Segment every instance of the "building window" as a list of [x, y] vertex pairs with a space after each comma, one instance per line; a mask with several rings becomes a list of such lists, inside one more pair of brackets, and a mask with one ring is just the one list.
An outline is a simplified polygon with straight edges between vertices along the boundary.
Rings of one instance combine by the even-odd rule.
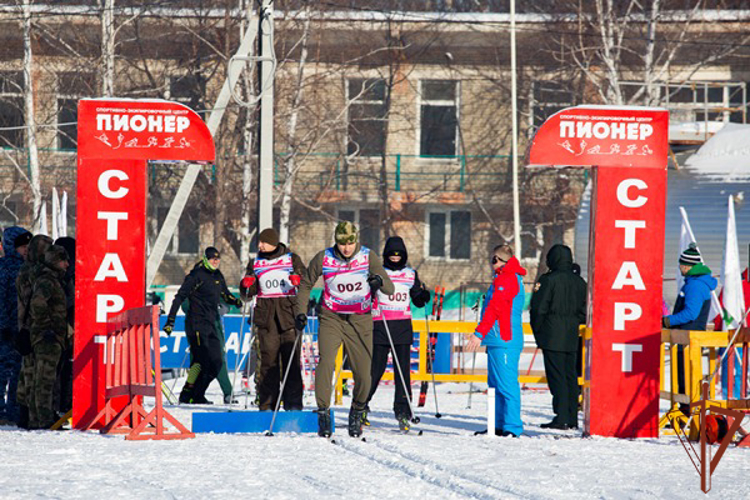
[[14, 201], [7, 200], [2, 204], [0, 204], [0, 227], [4, 227], [17, 224], [18, 222], [17, 203]]
[[[199, 222], [198, 218], [199, 214], [197, 209], [185, 208], [180, 218], [179, 223], [176, 228], [170, 244], [168, 245], [167, 250], [170, 254], [182, 254], [195, 255], [200, 253]], [[163, 224], [169, 211], [170, 207], [163, 206], [157, 208], [157, 227], [153, 234], [155, 238]]]
[[349, 79], [347, 83], [347, 98], [351, 103], [348, 112], [348, 126], [347, 149], [348, 155], [367, 156], [379, 156], [385, 153], [386, 127], [386, 109], [385, 102], [386, 88], [384, 80], [360, 79]]
[[529, 124], [529, 133], [531, 134], [551, 116], [559, 111], [574, 105], [575, 100], [571, 82], [541, 81], [532, 82], [530, 95]]
[[427, 216], [427, 234], [426, 241], [428, 257], [437, 258], [447, 258], [453, 260], [467, 260], [471, 258], [471, 213], [467, 211], [430, 211]]
[[342, 221], [348, 221], [354, 223], [358, 228], [360, 237], [359, 238], [360, 243], [375, 252], [379, 254], [380, 246], [380, 229], [381, 225], [379, 209], [340, 209], [338, 212], [338, 219]]
[[64, 72], [57, 74], [57, 134], [58, 148], [67, 151], [75, 151], [77, 147], [77, 121], [78, 101], [83, 97], [94, 95], [96, 79], [93, 73]]
[[205, 104], [206, 86], [206, 81], [202, 74], [198, 73], [169, 77], [168, 86], [168, 90], [165, 94], [165, 98], [169, 100], [180, 102], [199, 114], [204, 121], [206, 108]]
[[23, 127], [25, 123], [24, 115], [23, 86], [23, 73], [19, 71], [6, 71], [0, 73], [0, 147], [23, 147], [24, 135], [24, 131]]
[[531, 223], [533, 224], [522, 224], [521, 231], [522, 253], [521, 258], [524, 259], [538, 260], [541, 256], [541, 248], [544, 242], [544, 230], [543, 226]]
[[420, 156], [445, 156], [452, 157], [456, 155], [456, 151], [458, 132], [458, 85], [456, 81], [442, 80], [421, 80], [420, 105]]

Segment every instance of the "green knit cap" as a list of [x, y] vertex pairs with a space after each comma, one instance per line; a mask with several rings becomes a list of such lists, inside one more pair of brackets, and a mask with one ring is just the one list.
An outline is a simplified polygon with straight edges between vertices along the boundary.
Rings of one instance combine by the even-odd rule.
[[335, 231], [335, 241], [339, 244], [356, 243], [358, 239], [358, 234], [356, 226], [352, 223], [347, 221], [344, 221], [337, 224]]

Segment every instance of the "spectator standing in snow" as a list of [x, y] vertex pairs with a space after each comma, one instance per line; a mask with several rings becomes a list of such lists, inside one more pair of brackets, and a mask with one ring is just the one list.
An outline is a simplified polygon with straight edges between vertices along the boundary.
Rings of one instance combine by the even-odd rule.
[[[412, 416], [410, 411], [411, 389], [410, 375], [411, 369], [411, 348], [414, 338], [412, 325], [411, 302], [418, 308], [424, 307], [430, 301], [430, 293], [419, 279], [417, 271], [407, 265], [408, 257], [407, 249], [402, 238], [395, 236], [387, 239], [383, 253], [383, 267], [394, 285], [395, 293], [386, 294], [379, 290], [375, 295], [373, 318], [374, 327], [371, 375], [371, 387], [367, 401], [368, 405], [374, 394], [385, 370], [391, 345], [385, 327], [386, 320], [395, 351], [394, 355], [398, 360], [401, 372], [405, 380], [405, 385], [409, 390], [408, 395], [395, 367], [394, 372], [395, 395], [393, 409], [401, 431], [408, 432]], [[368, 406], [363, 424], [369, 425], [367, 418]]]
[[[258, 406], [261, 411], [275, 410], [277, 399], [282, 398], [285, 410], [303, 410], [303, 385], [300, 364], [301, 342], [297, 342], [296, 349], [292, 351], [297, 336], [294, 313], [297, 302], [297, 291], [306, 268], [298, 255], [290, 251], [286, 245], [280, 242], [278, 233], [272, 228], [267, 228], [259, 234], [258, 253], [255, 259], [250, 259], [246, 268], [246, 274], [240, 284], [240, 293], [247, 301], [254, 296], [258, 297], [253, 317], [259, 342], [260, 356], [258, 395]], [[289, 362], [291, 366], [283, 394], [280, 394], [280, 383]]]
[[373, 321], [370, 313], [373, 294], [380, 290], [389, 295], [394, 293], [395, 289], [379, 258], [359, 243], [357, 228], [350, 222], [340, 222], [336, 227], [334, 234], [335, 245], [318, 253], [311, 261], [303, 277], [299, 289], [295, 320], [297, 329], [303, 329], [307, 321], [306, 309], [310, 293], [318, 278], [323, 277], [324, 286], [320, 316], [319, 359], [315, 376], [315, 388], [319, 422], [319, 436], [328, 437], [332, 434], [330, 416], [331, 380], [339, 347], [343, 344], [354, 375], [355, 384], [349, 416], [348, 429], [350, 436], [357, 437], [362, 433], [363, 418], [371, 384], [372, 339]]
[[67, 336], [65, 346], [61, 358], [59, 372], [59, 409], [60, 413], [64, 414], [72, 408], [73, 361], [73, 337], [75, 302], [75, 238], [65, 236], [57, 239], [54, 244], [63, 247], [66, 251], [69, 258], [69, 266], [63, 279], [63, 287], [66, 297], [67, 320], [71, 334]]
[[24, 428], [29, 428], [29, 412], [34, 403], [34, 393], [33, 389], [34, 377], [34, 357], [32, 351], [30, 332], [31, 325], [30, 314], [30, 303], [33, 292], [33, 286], [37, 268], [43, 265], [44, 255], [47, 249], [52, 245], [53, 241], [49, 236], [39, 234], [33, 237], [29, 243], [26, 260], [20, 269], [16, 283], [16, 289], [18, 296], [18, 334], [16, 340], [16, 348], [22, 356], [22, 361], [17, 393], [17, 400], [20, 408], [19, 427]]
[[467, 351], [473, 352], [481, 345], [486, 347], [488, 358], [488, 385], [496, 389], [495, 418], [495, 435], [519, 437], [523, 430], [521, 414], [520, 387], [518, 377], [518, 367], [523, 344], [522, 314], [524, 303], [523, 277], [527, 274], [514, 255], [512, 247], [508, 245], [498, 245], [493, 251], [490, 263], [494, 274], [493, 282], [486, 294], [482, 310], [481, 320], [474, 334], [468, 336]]
[[4, 255], [0, 260], [0, 424], [18, 424], [20, 413], [16, 396], [21, 363], [21, 356], [16, 347], [15, 342], [18, 332], [16, 279], [27, 255], [28, 247], [32, 234], [17, 225], [4, 229], [2, 243]]
[[578, 402], [579, 390], [576, 372], [576, 361], [579, 342], [579, 325], [586, 321], [587, 282], [573, 272], [572, 252], [568, 246], [558, 244], [551, 247], [546, 257], [548, 271], [540, 277], [535, 286], [530, 306], [530, 317], [532, 330], [538, 347], [542, 349], [546, 375], [550, 391], [553, 397], [553, 409], [555, 416], [552, 421], [540, 427], [564, 430], [578, 427]]
[[58, 368], [68, 333], [67, 308], [63, 280], [70, 261], [64, 247], [53, 245], [45, 252], [42, 264], [35, 267], [32, 293], [30, 303], [30, 335], [34, 365], [32, 389], [33, 393], [33, 404], [29, 406], [29, 429], [47, 429], [57, 421], [55, 402], [56, 387], [58, 383]]
[[219, 271], [220, 253], [215, 247], [207, 247], [202, 258], [186, 277], [174, 299], [164, 329], [165, 333], [171, 335], [178, 310], [183, 302], [189, 299], [189, 308], [186, 315], [185, 328], [191, 354], [191, 365], [186, 383], [181, 392], [179, 399], [181, 403], [192, 404], [212, 404], [205, 397], [205, 392], [212, 380], [218, 375], [224, 361], [221, 340], [217, 328], [219, 301], [242, 308], [241, 300], [232, 295], [227, 288], [223, 274]]
[[[690, 243], [689, 247], [681, 253], [678, 261], [680, 272], [684, 278], [684, 283], [678, 295], [672, 314], [662, 317], [662, 326], [667, 329], [694, 330], [705, 330], [711, 303], [711, 292], [717, 287], [717, 280], [711, 276], [711, 271], [703, 262], [700, 254], [695, 243]], [[685, 393], [684, 367], [684, 346], [678, 346], [677, 362], [678, 366], [678, 389], [680, 393]], [[684, 412], [689, 412], [689, 405], [680, 405]]]

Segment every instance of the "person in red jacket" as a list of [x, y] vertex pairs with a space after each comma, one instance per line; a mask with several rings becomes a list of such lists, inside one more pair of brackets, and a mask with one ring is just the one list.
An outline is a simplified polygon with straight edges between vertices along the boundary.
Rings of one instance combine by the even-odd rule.
[[523, 431], [521, 416], [520, 387], [518, 377], [518, 367], [523, 345], [522, 314], [524, 303], [524, 292], [522, 279], [526, 272], [514, 256], [512, 247], [508, 245], [499, 245], [494, 250], [491, 259], [491, 264], [495, 274], [493, 282], [486, 295], [481, 320], [474, 334], [470, 334], [466, 348], [468, 352], [475, 351], [481, 345], [487, 347], [488, 363], [488, 385], [496, 389], [495, 416], [495, 431], [497, 435], [518, 437]]

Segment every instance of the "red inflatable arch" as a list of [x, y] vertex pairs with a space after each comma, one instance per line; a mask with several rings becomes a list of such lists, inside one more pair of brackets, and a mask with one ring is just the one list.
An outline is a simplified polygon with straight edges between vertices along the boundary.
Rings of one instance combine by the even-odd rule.
[[581, 106], [563, 110], [550, 117], [536, 133], [528, 155], [528, 166], [566, 166], [593, 167], [588, 278], [589, 282], [588, 325], [592, 330], [592, 342], [588, 350], [585, 397], [585, 434], [624, 437], [658, 437], [659, 369], [665, 216], [668, 152], [668, 111], [655, 108], [592, 106]]

